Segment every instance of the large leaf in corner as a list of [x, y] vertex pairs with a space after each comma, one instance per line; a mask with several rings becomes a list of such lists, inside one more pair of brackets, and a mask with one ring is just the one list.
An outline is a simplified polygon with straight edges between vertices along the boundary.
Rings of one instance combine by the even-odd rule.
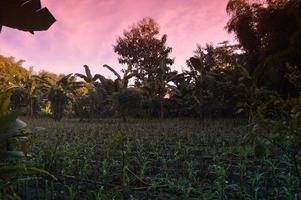
[[38, 31], [47, 30], [56, 20], [47, 8], [42, 8], [40, 0], [0, 0], [0, 32], [2, 26], [6, 26], [12, 28], [19, 29], [17, 30], [27, 31], [33, 34], [35, 30]]

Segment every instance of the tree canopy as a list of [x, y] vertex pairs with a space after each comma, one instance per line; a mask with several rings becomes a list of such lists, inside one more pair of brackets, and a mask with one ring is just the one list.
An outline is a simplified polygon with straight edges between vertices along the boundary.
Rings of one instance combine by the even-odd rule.
[[9, 81], [13, 79], [13, 77], [17, 75], [17, 76], [24, 77], [28, 76], [29, 72], [23, 67], [22, 66], [23, 60], [15, 61], [16, 60], [12, 57], [10, 57], [8, 58], [0, 55], [0, 83], [1, 83], [0, 87], [0, 91], [3, 90], [8, 87], [8, 85]]
[[156, 76], [156, 71], [159, 67], [162, 59], [166, 59], [166, 64], [169, 65], [173, 64], [173, 59], [169, 58], [169, 55], [173, 48], [166, 46], [167, 35], [160, 36], [160, 32], [159, 26], [153, 19], [148, 17], [143, 19], [136, 24], [131, 26], [129, 30], [124, 31], [123, 36], [118, 37], [114, 50], [119, 56], [119, 62], [122, 64], [132, 65], [132, 69], [136, 74], [137, 84], [143, 84], [144, 81], [153, 81]]
[[240, 0], [230, 0], [227, 6], [227, 11], [231, 17], [226, 27], [229, 32], [233, 32], [246, 52], [247, 60], [247, 67], [252, 73], [258, 65], [263, 69], [260, 70], [262, 79], [258, 81], [260, 84], [276, 90], [283, 94], [290, 94], [294, 93], [290, 84], [284, 78], [285, 73], [287, 73], [287, 64], [297, 66], [300, 70], [301, 64], [301, 2], [297, 0], [268, 0], [260, 2], [256, 1]]

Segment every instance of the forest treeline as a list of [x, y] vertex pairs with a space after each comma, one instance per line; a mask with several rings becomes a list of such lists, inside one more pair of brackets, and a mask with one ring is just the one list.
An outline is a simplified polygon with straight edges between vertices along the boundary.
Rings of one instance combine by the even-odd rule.
[[[198, 45], [191, 58], [187, 58], [186, 69], [181, 71], [174, 70], [174, 59], [170, 58], [171, 47], [166, 45], [167, 35], [160, 33], [159, 25], [151, 18], [147, 17], [134, 24], [119, 37], [114, 45], [114, 51], [118, 56], [119, 63], [125, 67], [120, 73], [104, 63], [100, 63], [99, 72], [106, 70], [113, 72], [115, 79], [106, 78], [101, 74], [91, 74], [89, 66], [84, 65], [85, 74], [76, 73], [65, 75], [60, 75], [45, 71], [35, 73], [22, 67], [23, 61], [17, 61], [12, 58], [0, 56], [0, 90], [12, 90], [11, 103], [13, 109], [21, 109], [30, 116], [47, 115], [51, 116], [56, 120], [62, 119], [63, 115], [74, 116], [84, 119], [119, 116], [126, 120], [127, 117], [198, 117], [202, 119], [208, 117], [231, 117], [235, 115], [239, 115], [252, 117], [258, 105], [268, 101], [272, 97], [276, 97], [283, 99], [298, 97], [300, 92], [301, 40], [301, 2], [296, 0], [275, 0], [262, 3], [255, 1], [230, 0], [226, 8], [230, 18], [224, 29], [235, 34], [238, 44], [232, 44], [226, 41], [222, 41], [217, 45], [207, 44], [203, 46]], [[273, 110], [273, 105], [269, 104], [269, 109]]]

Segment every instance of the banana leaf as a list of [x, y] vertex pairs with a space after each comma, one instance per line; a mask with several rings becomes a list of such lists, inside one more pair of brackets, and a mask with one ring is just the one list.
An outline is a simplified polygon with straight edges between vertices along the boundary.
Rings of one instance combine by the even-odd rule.
[[121, 79], [121, 77], [113, 68], [108, 65], [107, 66], [106, 64], [102, 66], [108, 69], [119, 79]]
[[0, 0], [0, 32], [3, 25], [12, 28], [24, 31], [27, 31], [33, 34], [35, 30], [38, 31], [47, 30], [56, 20], [47, 8], [42, 8], [40, 0]]

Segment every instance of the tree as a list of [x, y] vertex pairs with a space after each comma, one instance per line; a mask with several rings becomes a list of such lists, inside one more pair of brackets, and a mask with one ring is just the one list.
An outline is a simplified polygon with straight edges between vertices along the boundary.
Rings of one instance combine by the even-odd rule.
[[86, 86], [85, 86], [88, 90], [87, 94], [83, 95], [78, 98], [77, 97], [76, 107], [76, 111], [79, 116], [80, 114], [80, 116], [82, 120], [85, 116], [89, 118], [93, 116], [99, 116], [102, 112], [106, 112], [108, 109], [109, 100], [109, 96], [113, 94], [116, 90], [116, 84], [111, 79], [107, 79], [103, 76], [99, 74], [92, 75], [90, 70], [88, 66], [84, 65], [85, 70], [85, 74], [76, 73], [75, 76], [79, 77], [85, 80]]
[[253, 15], [256, 13], [254, 13], [258, 5], [259, 4], [250, 4], [251, 1], [243, 0], [229, 0], [226, 10], [231, 17], [226, 26], [226, 28], [229, 32], [233, 32], [235, 33], [238, 40], [243, 47], [245, 51], [250, 54], [255, 54], [259, 51], [260, 47], [260, 39], [257, 31], [255, 22], [257, 15]]
[[[211, 72], [220, 73], [224, 73], [224, 72], [233, 70], [236, 67], [241, 64], [243, 64], [244, 55], [241, 51], [240, 45], [234, 44], [229, 44], [228, 40], [223, 42], [219, 43], [216, 47], [211, 44], [206, 44], [204, 48], [200, 45], [197, 45], [197, 49], [194, 52], [194, 56], [192, 57], [196, 58], [201, 61], [203, 72], [201, 73]], [[187, 61], [187, 65], [190, 69], [193, 67], [191, 61], [190, 63], [191, 59]]]
[[10, 86], [9, 87], [9, 82], [17, 75], [20, 77], [24, 78], [28, 76], [29, 75], [29, 71], [24, 68], [23, 69], [22, 63], [24, 62], [23, 60], [15, 61], [16, 60], [12, 57], [8, 58], [0, 55], [0, 91], [4, 91], [8, 89]]
[[136, 24], [131, 27], [130, 30], [124, 32], [122, 37], [117, 38], [117, 43], [114, 47], [114, 51], [119, 55], [119, 62], [122, 64], [126, 64], [132, 67], [131, 71], [135, 74], [135, 83], [136, 87], [143, 88], [147, 91], [149, 95], [152, 100], [160, 99], [160, 103], [161, 117], [163, 117], [163, 97], [165, 93], [165, 87], [164, 82], [166, 82], [167, 75], [170, 71], [170, 67], [173, 63], [173, 59], [169, 58], [169, 55], [172, 50], [172, 48], [166, 46], [167, 36], [165, 34], [161, 37], [160, 37], [158, 24], [151, 18], [148, 17], [143, 19]]
[[227, 11], [231, 17], [227, 24], [226, 28], [229, 32], [233, 32], [246, 52], [248, 62], [247, 68], [252, 74], [259, 64], [261, 67], [261, 77], [258, 81], [259, 85], [268, 87], [270, 89], [276, 90], [285, 96], [291, 95], [295, 96], [299, 94], [294, 88], [284, 77], [287, 72], [286, 64], [296, 66], [301, 70], [301, 2], [297, 0], [265, 0], [258, 4], [258, 1], [236, 0], [230, 0], [227, 6]]
[[43, 70], [39, 72], [38, 75], [38, 76], [48, 80], [51, 85], [55, 85], [58, 80], [60, 79], [59, 75], [45, 70]]
[[[238, 77], [236, 69], [241, 62], [243, 55], [239, 51], [239, 45], [229, 45], [228, 42], [222, 42], [216, 47], [208, 44], [204, 47], [198, 45], [194, 56], [187, 60], [187, 65], [189, 69], [184, 71], [182, 77], [178, 80], [182, 80], [180, 86], [177, 79], [175, 82], [178, 90], [177, 97], [181, 97], [184, 101], [190, 101], [190, 107], [196, 115], [203, 119], [205, 114], [213, 116], [220, 115], [224, 116], [233, 114], [235, 107], [235, 101], [237, 101], [237, 88], [234, 82], [238, 82]], [[183, 79], [186, 80], [186, 84], [183, 84]], [[189, 105], [187, 102], [181, 101], [186, 104]]]
[[158, 75], [155, 71], [159, 68], [162, 61], [164, 58], [167, 65], [173, 65], [173, 60], [169, 58], [169, 54], [172, 50], [172, 48], [166, 46], [167, 35], [163, 35], [160, 39], [159, 26], [153, 19], [148, 17], [143, 19], [136, 24], [131, 27], [130, 30], [124, 31], [123, 37], [118, 37], [117, 43], [114, 47], [114, 51], [119, 55], [119, 62], [122, 64], [132, 65], [132, 70], [136, 75], [136, 80], [135, 84], [139, 87], [143, 86], [148, 83], [152, 83], [154, 85], [154, 81]]

